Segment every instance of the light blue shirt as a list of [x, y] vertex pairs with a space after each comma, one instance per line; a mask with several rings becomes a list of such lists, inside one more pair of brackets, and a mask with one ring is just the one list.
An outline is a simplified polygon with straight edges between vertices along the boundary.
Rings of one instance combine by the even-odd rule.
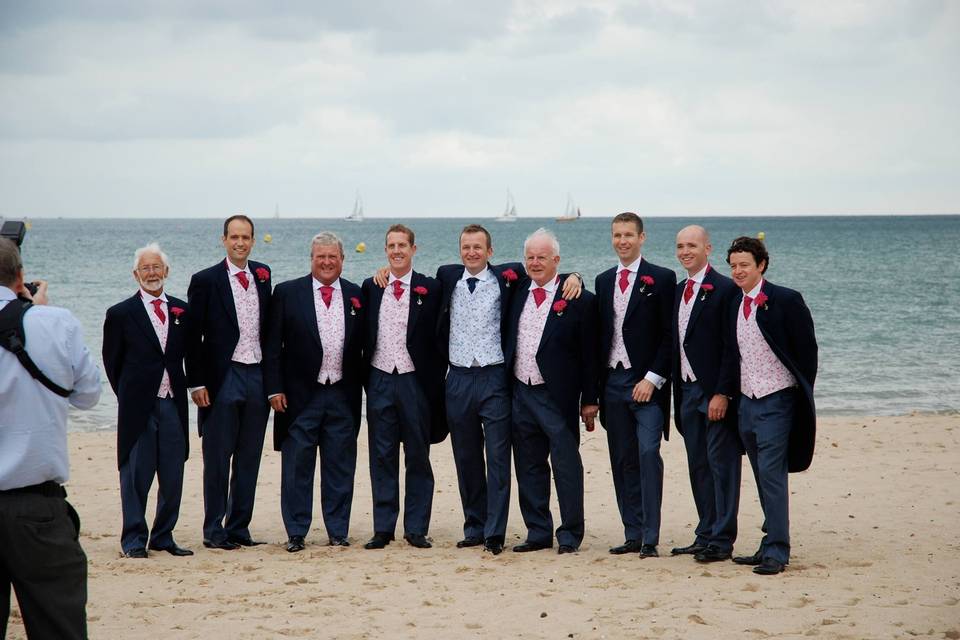
[[[40, 370], [55, 383], [67, 389], [74, 389], [68, 399], [60, 397], [35, 380], [10, 351], [0, 347], [0, 490], [7, 490], [52, 481], [63, 484], [69, 477], [69, 467], [66, 430], [68, 403], [80, 409], [92, 408], [98, 401], [101, 391], [100, 372], [83, 342], [81, 324], [69, 310], [37, 304], [24, 315], [25, 344], [27, 351]], [[12, 290], [0, 285], [0, 310], [17, 297]]]
[[[473, 276], [465, 269], [462, 277], [456, 284], [451, 297], [451, 308], [449, 350], [449, 359], [451, 364], [462, 367], [483, 366], [502, 363], [504, 359], [501, 340], [501, 319], [500, 286], [490, 268], [485, 268], [482, 272]], [[471, 276], [478, 279], [473, 293], [470, 293], [467, 281]]]

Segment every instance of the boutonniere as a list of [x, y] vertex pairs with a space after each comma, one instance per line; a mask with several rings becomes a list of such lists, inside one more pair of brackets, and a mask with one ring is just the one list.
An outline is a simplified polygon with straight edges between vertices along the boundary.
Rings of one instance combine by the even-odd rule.
[[768, 296], [762, 291], [757, 294], [754, 300], [755, 306], [758, 307], [763, 306], [764, 310], [768, 310], [767, 304]]
[[180, 325], [179, 318], [183, 314], [185, 310], [183, 308], [174, 306], [175, 307], [170, 307], [170, 312], [174, 317], [174, 324]]
[[354, 316], [356, 315], [356, 311], [362, 307], [360, 300], [356, 297], [350, 297], [351, 308], [351, 315]]
[[266, 282], [269, 278], [270, 274], [269, 270], [263, 267], [260, 267], [255, 270], [255, 273], [259, 281], [262, 283]]
[[555, 301], [552, 307], [553, 311], [556, 312], [557, 316], [562, 316], [567, 306], [567, 301], [562, 299]]
[[701, 302], [705, 301], [709, 293], [713, 291], [714, 288], [712, 284], [702, 283], [700, 287], [702, 293], [700, 299]]
[[509, 287], [511, 282], [517, 281], [518, 276], [513, 269], [507, 269], [502, 272], [502, 276], [505, 282], [505, 287]]
[[642, 275], [638, 278], [642, 284], [641, 285], [640, 292], [643, 293], [646, 289], [647, 286], [653, 286], [655, 282], [654, 278], [649, 275]]
[[428, 289], [423, 286], [418, 286], [413, 289], [414, 293], [418, 295], [417, 302], [418, 305], [422, 305], [423, 297], [428, 294]]

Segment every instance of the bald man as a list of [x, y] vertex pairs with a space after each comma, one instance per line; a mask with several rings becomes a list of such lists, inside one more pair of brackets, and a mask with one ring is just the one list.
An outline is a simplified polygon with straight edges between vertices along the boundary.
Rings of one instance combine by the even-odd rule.
[[736, 538], [742, 447], [738, 434], [735, 406], [730, 400], [739, 393], [736, 353], [728, 334], [729, 315], [726, 311], [737, 289], [732, 280], [713, 269], [708, 262], [712, 249], [708, 232], [702, 226], [692, 225], [682, 229], [676, 236], [676, 257], [687, 273], [687, 278], [677, 285], [673, 312], [673, 363], [674, 415], [677, 429], [684, 438], [692, 491], [699, 519], [692, 545], [672, 549], [672, 555], [692, 554], [698, 562], [711, 562], [729, 559]]

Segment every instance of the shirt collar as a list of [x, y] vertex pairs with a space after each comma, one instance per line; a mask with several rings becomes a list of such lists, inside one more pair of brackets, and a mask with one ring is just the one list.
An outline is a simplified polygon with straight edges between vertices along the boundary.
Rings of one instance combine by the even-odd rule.
[[10, 301], [15, 300], [17, 296], [12, 290], [5, 286], [0, 285], [0, 301]]
[[755, 299], [760, 292], [765, 281], [761, 278], [760, 282], [749, 292], [748, 291], [745, 295], [749, 296], [754, 299]]
[[632, 273], [636, 273], [642, 260], [642, 256], [638, 256], [637, 259], [628, 265], [623, 265], [622, 262], [618, 262], [617, 270], [618, 274], [624, 268], [628, 270]]
[[702, 269], [692, 276], [688, 276], [688, 279], [691, 279], [698, 284], [702, 283], [708, 270], [711, 268], [708, 262]]
[[[314, 291], [318, 290], [325, 285], [316, 278], [312, 276], [313, 287]], [[339, 276], [334, 282], [328, 285], [334, 289], [342, 289]]]
[[490, 273], [489, 265], [487, 265], [481, 272], [474, 276], [472, 276], [468, 270], [464, 268], [463, 274], [459, 280], [464, 281], [471, 277], [477, 278], [480, 281], [488, 281]]
[[406, 287], [409, 287], [412, 277], [412, 269], [402, 276], [398, 278], [391, 272], [390, 272], [388, 281], [388, 285], [392, 284], [392, 282], [396, 280], [400, 280]]
[[242, 271], [248, 274], [248, 275], [252, 275], [252, 272], [250, 271], [249, 260], [246, 266], [242, 269], [235, 266], [227, 257], [225, 260], [227, 265], [230, 276], [233, 276], [238, 273]]
[[146, 305], [152, 304], [153, 300], [159, 299], [166, 303], [167, 299], [165, 292], [159, 296], [155, 296], [145, 290], [141, 287], [139, 291], [140, 292], [140, 296]]
[[[548, 292], [552, 294], [556, 291], [559, 281], [559, 275], [552, 280], [544, 285], [542, 288]], [[539, 288], [535, 281], [531, 280], [529, 290], [533, 290]]]

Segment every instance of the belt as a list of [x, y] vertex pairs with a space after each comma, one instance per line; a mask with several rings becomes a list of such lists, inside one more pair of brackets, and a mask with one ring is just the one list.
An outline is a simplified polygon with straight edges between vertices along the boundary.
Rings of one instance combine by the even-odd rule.
[[55, 497], [66, 498], [67, 495], [65, 489], [60, 485], [52, 481], [48, 481], [42, 483], [23, 487], [5, 490], [0, 490], [0, 496], [5, 495], [32, 494], [36, 494], [48, 497]]

